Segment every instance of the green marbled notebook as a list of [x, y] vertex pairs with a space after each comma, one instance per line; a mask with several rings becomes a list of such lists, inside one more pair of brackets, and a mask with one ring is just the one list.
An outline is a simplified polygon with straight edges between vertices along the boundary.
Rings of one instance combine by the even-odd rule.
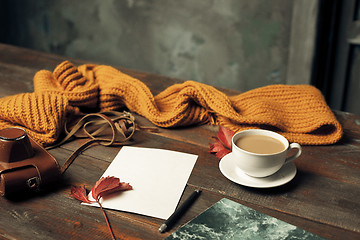
[[261, 240], [268, 239], [274, 240], [277, 239], [289, 239], [293, 240], [298, 239], [324, 239], [316, 235], [311, 233], [300, 228], [280, 220], [257, 211], [225, 198], [224, 198], [218, 202], [201, 214], [169, 236], [167, 240], [175, 239], [188, 240], [194, 240], [199, 239], [210, 240], [214, 239], [223, 240], [232, 240], [249, 239], [253, 240], [257, 239]]

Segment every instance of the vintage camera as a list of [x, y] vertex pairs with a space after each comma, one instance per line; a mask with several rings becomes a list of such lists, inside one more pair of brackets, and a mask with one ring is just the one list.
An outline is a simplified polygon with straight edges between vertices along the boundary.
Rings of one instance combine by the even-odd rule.
[[31, 191], [40, 191], [40, 189], [58, 181], [61, 176], [58, 161], [40, 145], [31, 138], [24, 129], [15, 127], [0, 130], [0, 194], [3, 196], [9, 196], [23, 193]]

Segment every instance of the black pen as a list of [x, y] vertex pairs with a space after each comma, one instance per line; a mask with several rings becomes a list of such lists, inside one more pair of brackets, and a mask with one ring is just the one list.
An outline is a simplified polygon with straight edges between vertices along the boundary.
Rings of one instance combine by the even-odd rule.
[[201, 191], [199, 190], [201, 189], [196, 189], [189, 197], [171, 216], [160, 226], [159, 231], [159, 232], [163, 233], [164, 232], [174, 224], [179, 218], [187, 209], [194, 201], [197, 198]]

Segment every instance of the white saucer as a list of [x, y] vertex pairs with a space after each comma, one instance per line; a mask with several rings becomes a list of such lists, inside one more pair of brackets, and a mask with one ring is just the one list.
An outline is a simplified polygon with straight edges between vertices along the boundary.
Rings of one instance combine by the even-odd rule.
[[252, 177], [246, 174], [238, 168], [233, 160], [233, 154], [229, 153], [220, 160], [219, 167], [221, 172], [225, 177], [234, 182], [245, 186], [259, 188], [268, 188], [280, 186], [291, 181], [295, 177], [297, 170], [295, 164], [291, 162], [284, 164], [280, 170], [274, 174], [267, 177], [260, 178]]

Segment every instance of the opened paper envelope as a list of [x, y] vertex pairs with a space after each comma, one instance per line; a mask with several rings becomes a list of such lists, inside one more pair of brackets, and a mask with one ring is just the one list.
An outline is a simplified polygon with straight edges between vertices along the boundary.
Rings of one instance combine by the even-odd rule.
[[[167, 150], [124, 146], [120, 151], [103, 175], [102, 177], [113, 176], [120, 178], [121, 182], [128, 182], [134, 189], [114, 194], [107, 198], [101, 199], [101, 203], [104, 208], [125, 211], [163, 219], [167, 219], [175, 210], [180, 199], [198, 156], [191, 154]], [[94, 206], [99, 206], [96, 204], [88, 204]], [[90, 192], [89, 197], [92, 200]]]

